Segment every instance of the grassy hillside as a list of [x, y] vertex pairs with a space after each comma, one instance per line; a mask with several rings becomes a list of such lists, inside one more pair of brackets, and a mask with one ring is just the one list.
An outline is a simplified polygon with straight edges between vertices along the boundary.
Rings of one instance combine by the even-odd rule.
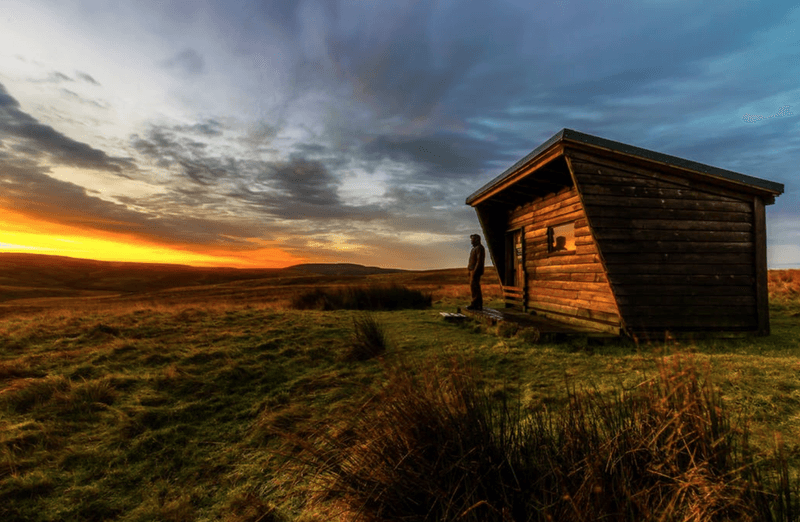
[[169, 288], [223, 283], [238, 280], [271, 277], [280, 271], [275, 269], [200, 268], [182, 265], [141, 263], [107, 262], [48, 255], [0, 253], [0, 301], [25, 297], [42, 297], [72, 295], [79, 297], [86, 295], [109, 295], [117, 293], [146, 292]]
[[[303, 507], [310, 477], [284, 466], [287, 434], [307, 441], [342, 429], [376, 405], [369, 400], [382, 391], [394, 360], [421, 368], [443, 368], [460, 359], [472, 361], [490, 398], [519, 397], [525, 412], [563, 409], [569, 402], [568, 388], [594, 387], [601, 395], [632, 388], [654, 377], [663, 358], [680, 354], [706, 370], [740, 427], [748, 423], [754, 447], [768, 452], [780, 433], [794, 474], [800, 467], [797, 433], [800, 428], [800, 326], [800, 278], [797, 271], [770, 272], [773, 336], [766, 338], [701, 341], [635, 346], [622, 343], [596, 347], [580, 337], [558, 344], [532, 344], [523, 331], [515, 335], [475, 323], [459, 325], [442, 322], [437, 312], [466, 304], [468, 291], [462, 270], [421, 273], [380, 274], [369, 277], [382, 282], [393, 280], [433, 292], [434, 309], [375, 313], [390, 346], [385, 358], [353, 361], [346, 356], [353, 344], [353, 325], [360, 313], [347, 311], [296, 311], [285, 307], [292, 294], [318, 285], [336, 287], [366, 280], [342, 276], [294, 275], [164, 290], [112, 298], [56, 299], [7, 308], [0, 320], [0, 520], [226, 520], [230, 521], [327, 520], [326, 516]], [[496, 288], [487, 288], [491, 299], [497, 299]]]
[[[383, 277], [391, 277], [393, 281], [427, 281], [433, 284], [459, 284], [467, 277], [465, 269], [451, 269], [424, 271], [408, 271], [351, 264], [302, 264], [280, 269], [205, 268], [171, 264], [108, 262], [48, 255], [0, 253], [0, 303], [21, 299], [43, 299], [53, 297], [113, 297], [131, 294], [141, 295], [175, 288], [186, 289], [222, 285], [245, 286], [277, 286], [349, 284], [380, 281]], [[487, 281], [494, 282], [487, 274]]]

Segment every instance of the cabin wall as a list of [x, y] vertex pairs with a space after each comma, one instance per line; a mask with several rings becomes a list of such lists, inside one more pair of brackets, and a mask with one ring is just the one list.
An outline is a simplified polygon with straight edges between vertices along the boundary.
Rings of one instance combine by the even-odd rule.
[[[529, 311], [561, 321], [606, 332], [619, 333], [620, 316], [595, 243], [592, 237], [584, 210], [575, 187], [568, 187], [558, 192], [517, 207], [510, 211], [507, 232], [522, 228], [524, 235], [524, 254], [526, 297], [526, 305]], [[572, 221], [575, 222], [576, 251], [568, 254], [548, 252], [547, 228]]]
[[643, 167], [570, 150], [567, 157], [584, 204], [587, 218], [604, 261], [610, 283], [626, 328], [632, 332], [683, 331], [759, 330], [756, 284], [756, 259], [753, 197], [729, 191], [669, 174], [668, 170], [656, 173]]

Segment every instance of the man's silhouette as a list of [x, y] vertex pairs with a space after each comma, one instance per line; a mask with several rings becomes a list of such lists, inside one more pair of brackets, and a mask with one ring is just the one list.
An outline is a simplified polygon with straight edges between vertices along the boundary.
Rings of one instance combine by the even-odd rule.
[[466, 308], [469, 310], [482, 310], [483, 304], [480, 282], [480, 277], [484, 274], [485, 249], [481, 243], [481, 239], [479, 235], [473, 233], [470, 237], [473, 248], [470, 253], [468, 265], [469, 276], [471, 295], [472, 299], [471, 304]]
[[556, 237], [556, 244], [553, 250], [554, 251], [565, 251], [567, 250], [566, 245], [566, 237], [564, 236], [560, 236]]

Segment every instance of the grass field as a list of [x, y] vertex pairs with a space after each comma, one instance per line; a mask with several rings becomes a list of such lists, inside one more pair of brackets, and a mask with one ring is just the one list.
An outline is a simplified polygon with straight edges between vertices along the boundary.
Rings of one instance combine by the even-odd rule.
[[[306, 479], [285, 466], [286, 435], [308, 441], [324, 431], [346, 428], [353, 415], [383, 388], [391, 360], [421, 367], [447, 366], [454, 359], [467, 361], [480, 371], [480, 382], [493, 398], [519, 397], [524, 411], [558, 410], [568, 403], [568, 388], [591, 388], [606, 394], [633, 388], [657, 375], [659, 361], [680, 355], [707, 372], [738, 426], [749, 426], [751, 441], [759, 451], [770, 452], [781, 439], [793, 473], [800, 471], [800, 271], [770, 271], [772, 336], [757, 338], [669, 342], [636, 346], [626, 343], [595, 345], [580, 337], [556, 344], [530, 343], [524, 332], [507, 338], [489, 326], [472, 323], [458, 325], [443, 322], [437, 313], [468, 303], [463, 270], [424, 273], [404, 272], [357, 278], [305, 275], [278, 276], [132, 293], [36, 298], [5, 301], [0, 317], [0, 520], [224, 520], [228, 521], [325, 520], [304, 509]], [[286, 306], [296, 293], [321, 286], [340, 287], [369, 280], [400, 283], [433, 294], [433, 308], [373, 313], [386, 335], [388, 349], [383, 357], [356, 361], [348, 356], [359, 311], [298, 311]], [[497, 288], [487, 287], [488, 298], [497, 304]]]

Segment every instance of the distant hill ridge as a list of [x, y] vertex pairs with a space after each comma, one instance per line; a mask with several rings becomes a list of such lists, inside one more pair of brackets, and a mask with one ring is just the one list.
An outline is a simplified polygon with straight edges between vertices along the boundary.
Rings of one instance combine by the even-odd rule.
[[364, 275], [384, 273], [394, 273], [408, 271], [401, 269], [385, 268], [349, 263], [314, 263], [298, 264], [283, 268], [243, 268], [221, 267], [198, 267], [182, 264], [145, 262], [105, 261], [44, 254], [18, 253], [6, 253], [0, 252], [0, 270], [15, 268], [19, 265], [30, 268], [41, 267], [99, 268], [136, 269], [176, 271], [215, 272], [226, 271], [249, 272], [273, 272], [282, 270], [301, 271], [329, 275]]
[[310, 263], [271, 269], [193, 267], [188, 265], [124, 262], [110, 262], [49, 255], [5, 253], [0, 252], [0, 310], [16, 301], [20, 303], [43, 298], [124, 297], [153, 293], [153, 299], [163, 299], [159, 292], [180, 288], [180, 295], [200, 295], [205, 292], [209, 295], [240, 295], [245, 288], [271, 293], [273, 287], [284, 293], [291, 287], [332, 284], [382, 284], [423, 285], [464, 284], [467, 278], [466, 268], [456, 268], [419, 271], [385, 268], [348, 263]]
[[0, 302], [15, 298], [34, 296], [61, 296], [70, 291], [117, 292], [138, 293], [144, 291], [154, 291], [178, 287], [223, 284], [236, 281], [301, 275], [343, 277], [357, 277], [406, 271], [344, 263], [334, 264], [302, 264], [280, 269], [254, 268], [198, 267], [174, 264], [101, 261], [50, 255], [21, 253], [0, 253]]
[[292, 271], [301, 271], [325, 275], [334, 275], [338, 276], [349, 275], [359, 276], [363, 275], [384, 274], [404, 272], [408, 270], [383, 268], [349, 263], [309, 263], [307, 264], [300, 264], [287, 267], [283, 270]]

